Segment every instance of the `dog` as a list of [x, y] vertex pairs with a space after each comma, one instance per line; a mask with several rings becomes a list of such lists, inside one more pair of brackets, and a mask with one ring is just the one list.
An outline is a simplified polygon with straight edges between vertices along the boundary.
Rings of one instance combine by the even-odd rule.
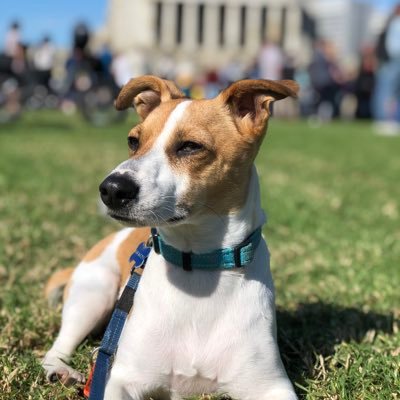
[[[295, 81], [241, 80], [232, 84], [213, 99], [189, 100], [173, 82], [153, 76], [143, 76], [130, 80], [122, 89], [115, 102], [119, 110], [134, 106], [141, 120], [128, 134], [129, 158], [117, 166], [100, 185], [100, 195], [111, 217], [129, 226], [104, 239], [91, 249], [76, 268], [58, 272], [49, 281], [46, 291], [49, 297], [65, 285], [61, 329], [53, 345], [44, 357], [43, 364], [50, 382], [58, 379], [67, 384], [84, 381], [84, 376], [70, 367], [68, 363], [75, 348], [86, 336], [106, 323], [121, 290], [129, 275], [129, 257], [139, 243], [146, 241], [150, 233], [149, 226], [156, 227], [163, 241], [184, 254], [208, 254], [219, 249], [235, 248], [265, 223], [265, 216], [260, 204], [259, 186], [254, 161], [265, 135], [272, 102], [288, 97], [296, 97], [299, 87]], [[261, 238], [248, 265], [224, 269], [218, 268], [185, 270], [152, 250], [135, 296], [133, 309], [125, 324], [105, 391], [105, 399], [176, 399], [204, 393], [224, 393], [235, 399], [250, 400], [295, 400], [296, 395], [282, 363], [277, 345], [274, 288], [269, 266], [269, 253], [265, 241]]]

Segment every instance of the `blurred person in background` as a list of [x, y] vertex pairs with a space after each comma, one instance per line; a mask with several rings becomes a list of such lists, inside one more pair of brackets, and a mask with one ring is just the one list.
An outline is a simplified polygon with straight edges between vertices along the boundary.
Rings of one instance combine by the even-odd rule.
[[[275, 115], [281, 117], [279, 118], [292, 119], [298, 117], [300, 113], [300, 109], [298, 101], [292, 98], [286, 98], [280, 103], [274, 104], [274, 109]], [[283, 52], [283, 63], [281, 75], [281, 79], [289, 79], [293, 80], [297, 78], [296, 75], [296, 67], [295, 58], [292, 56]]]
[[85, 53], [90, 34], [88, 29], [84, 23], [78, 23], [75, 27], [73, 31], [73, 38], [72, 51], [66, 62], [65, 68], [67, 73], [66, 84], [66, 90], [67, 92], [73, 89], [75, 78], [80, 69], [91, 69]]
[[343, 82], [343, 75], [338, 63], [336, 55], [336, 50], [333, 44], [326, 40], [317, 40], [315, 44], [312, 60], [309, 67], [309, 71], [311, 83], [316, 95], [315, 108], [316, 115], [319, 120], [328, 121], [339, 116], [341, 89]]
[[107, 81], [111, 79], [112, 79], [112, 73], [111, 69], [113, 60], [113, 55], [110, 49], [107, 44], [104, 44], [101, 49], [98, 55], [98, 58], [100, 62], [103, 78], [103, 79]]
[[45, 36], [39, 45], [34, 51], [33, 56], [33, 65], [35, 70], [36, 82], [40, 85], [45, 86], [49, 91], [50, 87], [50, 83], [51, 75], [54, 64], [55, 52], [55, 48], [52, 43], [49, 36]]
[[19, 42], [15, 48], [15, 52], [11, 62], [11, 70], [12, 76], [16, 78], [19, 86], [27, 87], [32, 81], [32, 68], [31, 64], [28, 59], [27, 55], [28, 51], [28, 46]]
[[205, 76], [204, 89], [204, 93], [202, 97], [208, 98], [212, 98], [216, 96], [217, 96], [221, 89], [219, 82], [219, 77], [218, 72], [215, 68], [211, 68], [206, 71]]
[[380, 64], [377, 75], [373, 101], [373, 105], [375, 124], [377, 133], [388, 135], [395, 135], [400, 133], [400, 114], [399, 110], [400, 96], [400, 4], [398, 4], [389, 18], [385, 28], [378, 39], [376, 53]]
[[219, 78], [220, 84], [224, 87], [228, 86], [234, 82], [245, 78], [245, 73], [246, 67], [240, 60], [235, 57], [233, 57], [220, 69], [218, 74]]
[[4, 42], [3, 51], [0, 55], [0, 82], [2, 82], [6, 79], [13, 75], [12, 68], [14, 57], [20, 58], [21, 52], [21, 40], [20, 27], [19, 23], [15, 21], [10, 26], [8, 30], [5, 35]]
[[368, 119], [372, 118], [372, 97], [375, 85], [376, 64], [377, 65], [375, 54], [375, 50], [373, 46], [365, 46], [361, 52], [360, 63], [357, 75], [354, 84], [354, 92], [357, 102], [357, 106], [355, 116], [359, 119]]
[[116, 54], [112, 61], [111, 67], [111, 71], [114, 78], [117, 86], [121, 89], [132, 77], [131, 67], [128, 58], [125, 53], [121, 52]]
[[245, 78], [248, 79], [259, 79], [260, 75], [259, 70], [258, 59], [256, 58], [252, 60], [246, 68], [244, 72], [245, 74]]
[[102, 69], [102, 65], [100, 59], [92, 55], [88, 46], [91, 36], [90, 30], [85, 23], [80, 22], [75, 27], [73, 31], [73, 41], [72, 52], [66, 63], [66, 69], [67, 73], [66, 86], [65, 90], [69, 97], [74, 98], [77, 93], [81, 93], [86, 91], [96, 84], [101, 77]]
[[295, 79], [296, 71], [296, 66], [295, 59], [292, 55], [285, 54], [284, 57], [284, 61], [282, 69], [282, 79], [289, 79], [293, 80]]
[[18, 51], [19, 51], [18, 47], [21, 42], [20, 25], [17, 21], [16, 21], [11, 24], [11, 25], [5, 36], [4, 51], [5, 55], [12, 58], [16, 56]]
[[80, 22], [74, 26], [72, 34], [72, 51], [65, 64], [66, 74], [63, 91], [63, 96], [64, 96], [61, 107], [64, 112], [68, 114], [73, 114], [76, 110], [76, 103], [80, 101], [81, 95], [89, 90], [93, 85], [96, 77], [95, 74], [96, 65], [88, 49], [88, 45], [90, 38], [90, 33], [89, 29], [85, 23]]
[[90, 32], [87, 26], [84, 22], [81, 22], [77, 23], [73, 31], [73, 49], [81, 49], [79, 50], [85, 51], [87, 47], [90, 37]]
[[166, 53], [165, 53], [158, 57], [158, 58], [153, 66], [153, 73], [158, 76], [164, 79], [173, 80], [175, 79], [176, 73], [176, 63], [172, 54]]
[[260, 78], [265, 79], [269, 79], [276, 80], [281, 79], [284, 62], [284, 55], [281, 48], [279, 46], [276, 41], [270, 40], [266, 40], [260, 50], [258, 56], [258, 69]]

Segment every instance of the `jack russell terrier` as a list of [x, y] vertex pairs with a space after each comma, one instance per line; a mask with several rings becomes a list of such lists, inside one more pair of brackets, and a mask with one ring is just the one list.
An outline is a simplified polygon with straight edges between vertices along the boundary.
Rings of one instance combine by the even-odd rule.
[[213, 99], [191, 100], [186, 98], [173, 82], [148, 75], [130, 80], [122, 89], [116, 101], [116, 108], [122, 110], [134, 105], [141, 120], [128, 134], [129, 159], [117, 166], [100, 185], [100, 194], [110, 216], [130, 226], [103, 239], [90, 250], [75, 270], [70, 269], [58, 272], [49, 280], [46, 290], [49, 297], [65, 286], [61, 329], [55, 342], [44, 358], [43, 364], [50, 382], [59, 379], [65, 384], [85, 381], [83, 376], [67, 364], [77, 346], [89, 333], [104, 326], [129, 275], [129, 257], [139, 243], [149, 238], [150, 226], [156, 227], [164, 245], [190, 257], [205, 256], [224, 249], [234, 249], [252, 235], [260, 235], [253, 247], [253, 253], [245, 260], [226, 268], [212, 261], [208, 268], [183, 268], [152, 249], [135, 296], [133, 310], [126, 321], [105, 391], [105, 399], [180, 399], [187, 396], [205, 393], [225, 393], [235, 399], [247, 400], [293, 400], [297, 398], [283, 366], [277, 346], [274, 289], [269, 264], [269, 252], [259, 230], [266, 220], [260, 204], [259, 186], [254, 160], [265, 135], [271, 103], [289, 96], [297, 97], [298, 85], [294, 81], [244, 80], [235, 82]]

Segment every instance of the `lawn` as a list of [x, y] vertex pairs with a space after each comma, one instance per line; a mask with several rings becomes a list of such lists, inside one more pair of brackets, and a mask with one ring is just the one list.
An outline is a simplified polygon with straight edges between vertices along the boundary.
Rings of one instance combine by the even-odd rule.
[[[257, 162], [262, 186], [262, 200], [269, 217], [264, 230], [272, 255], [272, 268], [276, 286], [280, 348], [286, 367], [300, 397], [306, 399], [381, 400], [400, 399], [400, 184], [400, 138], [376, 137], [368, 124], [343, 122], [310, 129], [306, 122], [272, 121]], [[97, 187], [106, 173], [127, 156], [126, 137], [130, 123], [102, 129], [88, 126], [78, 118], [69, 118], [58, 113], [43, 112], [26, 115], [14, 124], [0, 127], [0, 399], [79, 399], [79, 389], [47, 384], [38, 361], [54, 340], [60, 325], [60, 309], [49, 309], [42, 293], [46, 279], [57, 269], [75, 264], [88, 248], [106, 234], [118, 228], [117, 224], [102, 217], [98, 212]], [[95, 340], [91, 339], [81, 345], [72, 362], [78, 369], [85, 370]]]

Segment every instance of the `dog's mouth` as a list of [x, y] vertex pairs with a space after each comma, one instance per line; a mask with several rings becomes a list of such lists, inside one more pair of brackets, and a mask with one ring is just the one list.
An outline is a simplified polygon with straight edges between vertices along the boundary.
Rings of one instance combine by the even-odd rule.
[[108, 215], [114, 219], [119, 221], [121, 222], [130, 223], [134, 222], [131, 218], [117, 214], [114, 212], [108, 212]]
[[108, 210], [108, 215], [112, 218], [124, 224], [131, 226], [139, 227], [148, 226], [155, 226], [170, 225], [177, 224], [185, 220], [188, 216], [189, 212], [180, 213], [176, 215], [169, 218], [165, 218], [153, 213], [151, 217], [149, 218], [138, 217], [127, 214], [113, 210]]
[[168, 223], [175, 223], [183, 221], [185, 218], [186, 220], [186, 216], [176, 216], [174, 217], [173, 217], [167, 220]]

